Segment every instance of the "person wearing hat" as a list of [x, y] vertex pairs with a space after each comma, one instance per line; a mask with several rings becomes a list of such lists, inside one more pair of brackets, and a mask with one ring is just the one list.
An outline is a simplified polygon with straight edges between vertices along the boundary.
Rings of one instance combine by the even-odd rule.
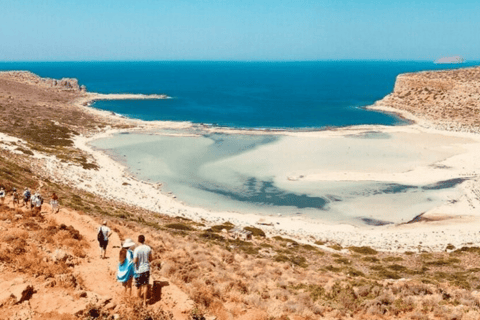
[[119, 263], [116, 277], [118, 282], [122, 283], [125, 290], [126, 295], [128, 290], [130, 297], [132, 292], [132, 285], [134, 273], [134, 268], [133, 253], [132, 248], [136, 245], [132, 240], [128, 238], [124, 242], [120, 251], [119, 256]]
[[112, 234], [111, 230], [107, 226], [107, 221], [103, 221], [102, 225], [99, 227], [97, 233], [98, 233], [97, 238], [99, 242], [100, 250], [100, 258], [105, 259], [106, 257], [106, 251], [108, 244], [108, 239], [111, 235]]

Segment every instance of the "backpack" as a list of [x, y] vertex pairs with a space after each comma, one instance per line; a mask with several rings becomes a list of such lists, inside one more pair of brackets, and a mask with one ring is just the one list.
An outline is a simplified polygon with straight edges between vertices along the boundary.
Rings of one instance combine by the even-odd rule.
[[100, 226], [97, 236], [97, 240], [100, 242], [104, 242], [105, 240], [103, 232], [101, 227]]

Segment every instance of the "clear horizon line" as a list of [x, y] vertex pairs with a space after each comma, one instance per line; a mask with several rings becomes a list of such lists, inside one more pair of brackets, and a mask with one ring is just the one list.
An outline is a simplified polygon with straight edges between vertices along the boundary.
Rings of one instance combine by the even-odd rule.
[[[163, 60], [143, 60], [135, 59], [129, 60], [125, 59], [113, 60], [97, 60], [91, 59], [93, 60], [14, 60], [0, 61], [0, 63], [65, 63], [69, 62], [72, 63], [95, 62], [217, 62], [226, 63], [230, 62], [241, 63], [260, 63], [258, 62], [266, 63], [270, 62], [275, 63], [288, 63], [311, 62], [345, 62], [349, 61], [354, 62], [426, 62], [431, 62], [433, 63], [437, 60], [424, 60], [404, 59], [406, 60], [398, 59], [327, 59], [305, 60], [213, 60], [197, 60], [193, 59]], [[451, 63], [454, 64], [463, 64], [469, 62], [480, 62], [480, 60], [466, 60], [461, 63]]]

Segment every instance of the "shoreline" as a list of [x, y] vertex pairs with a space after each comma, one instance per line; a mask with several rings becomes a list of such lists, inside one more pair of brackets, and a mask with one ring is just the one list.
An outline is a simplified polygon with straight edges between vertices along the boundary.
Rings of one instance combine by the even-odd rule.
[[[288, 236], [305, 243], [311, 243], [317, 240], [337, 243], [343, 246], [361, 246], [366, 245], [382, 251], [412, 251], [419, 250], [442, 251], [448, 243], [459, 247], [480, 241], [480, 235], [475, 222], [479, 222], [478, 216], [466, 214], [462, 215], [446, 214], [439, 217], [423, 213], [422, 218], [417, 223], [376, 226], [365, 225], [361, 227], [345, 224], [328, 223], [303, 217], [288, 217], [266, 216], [233, 212], [217, 212], [202, 208], [187, 205], [180, 201], [172, 194], [166, 194], [161, 191], [161, 184], [139, 180], [122, 164], [114, 160], [103, 151], [98, 150], [87, 144], [92, 141], [122, 132], [148, 132], [160, 135], [162, 129], [172, 129], [182, 131], [202, 128], [205, 134], [215, 133], [238, 134], [264, 134], [288, 136], [309, 137], [321, 135], [335, 135], [373, 130], [381, 132], [387, 132], [399, 130], [411, 130], [423, 132], [438, 132], [449, 135], [459, 135], [473, 137], [471, 133], [454, 132], [436, 129], [434, 124], [421, 120], [405, 111], [386, 107], [372, 106], [366, 107], [383, 111], [394, 112], [411, 121], [411, 124], [400, 126], [365, 125], [336, 128], [332, 130], [298, 131], [288, 130], [276, 132], [255, 130], [241, 130], [234, 128], [220, 128], [210, 127], [206, 128], [202, 125], [182, 122], [146, 121], [113, 116], [110, 112], [96, 109], [82, 103], [81, 107], [89, 112], [111, 118], [134, 127], [126, 129], [111, 129], [86, 137], [76, 137], [75, 146], [93, 156], [100, 167], [99, 172], [94, 174], [91, 179], [97, 178], [97, 185], [87, 187], [74, 178], [70, 179], [79, 187], [113, 200], [119, 201], [167, 215], [188, 218], [198, 222], [207, 222], [212, 225], [229, 221], [240, 226], [254, 226], [262, 228], [269, 236]], [[121, 183], [128, 183], [130, 197], [125, 197], [125, 187]], [[177, 132], [181, 136], [192, 136], [191, 132]], [[138, 196], [137, 201], [131, 199], [133, 194]], [[197, 131], [192, 135], [200, 135]]]
[[[54, 154], [32, 149], [23, 141], [19, 146], [32, 153], [32, 158], [39, 163], [48, 179], [93, 193], [103, 198], [174, 217], [183, 217], [213, 225], [229, 221], [238, 226], [254, 226], [262, 228], [269, 236], [287, 236], [303, 243], [312, 243], [318, 240], [348, 246], [369, 246], [382, 251], [443, 251], [448, 243], [457, 247], [466, 246], [480, 242], [479, 224], [480, 192], [477, 187], [480, 170], [476, 164], [480, 141], [479, 130], [463, 130], [462, 125], [440, 119], [439, 124], [422, 118], [406, 110], [386, 106], [381, 100], [366, 108], [392, 113], [413, 122], [399, 126], [361, 125], [336, 128], [324, 128], [317, 130], [259, 130], [217, 127], [187, 122], [147, 121], [131, 119], [89, 106], [99, 95], [82, 91], [75, 79], [58, 80], [41, 78], [30, 73], [9, 73], [3, 75], [10, 85], [22, 84], [24, 89], [36, 92], [39, 98], [44, 99], [43, 92], [55, 94], [65, 101], [54, 100], [57, 112], [63, 108], [88, 116], [95, 125], [72, 117], [71, 123], [80, 127], [79, 134], [72, 135], [73, 147], [88, 156], [84, 164], [98, 165], [98, 170], [86, 169], [74, 161], [63, 161]], [[457, 172], [471, 175], [472, 179], [461, 183], [462, 195], [457, 199], [445, 199], [445, 204], [432, 211], [422, 213], [420, 222], [409, 224], [392, 224], [380, 226], [367, 225], [362, 227], [325, 221], [315, 221], [306, 217], [296, 216], [291, 217], [263, 216], [254, 213], [244, 214], [232, 211], [218, 212], [187, 205], [178, 200], [174, 194], [162, 192], [162, 184], [139, 180], [130, 173], [127, 168], [104, 153], [87, 144], [91, 141], [117, 133], [140, 132], [188, 137], [220, 133], [235, 135], [272, 135], [304, 139], [333, 138], [345, 135], [362, 135], [373, 131], [383, 133], [400, 132], [422, 134], [435, 133], [454, 139], [471, 139], [473, 143], [461, 145], [465, 152], [447, 161], [463, 164], [463, 169]], [[102, 99], [149, 99], [148, 95], [114, 95], [101, 95]], [[22, 153], [12, 140], [9, 147], [11, 152]], [[43, 100], [42, 110], [56, 110], [48, 107], [51, 100]], [[326, 179], [309, 173], [308, 179]], [[6, 141], [13, 137], [6, 133], [0, 139]], [[358, 173], [351, 172], [353, 179], [362, 178]], [[165, 95], [152, 95], [153, 99], [163, 99]], [[329, 181], [334, 181], [338, 174], [334, 174]], [[383, 179], [392, 180], [387, 174]], [[446, 126], [442, 123], [452, 123]], [[372, 179], [378, 180], [378, 175]]]

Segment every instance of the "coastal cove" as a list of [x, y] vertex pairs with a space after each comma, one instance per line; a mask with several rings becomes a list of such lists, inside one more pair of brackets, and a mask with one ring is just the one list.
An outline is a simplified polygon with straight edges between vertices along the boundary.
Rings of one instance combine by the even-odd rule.
[[[478, 221], [479, 196], [477, 160], [480, 140], [476, 131], [465, 130], [460, 122], [449, 125], [450, 130], [446, 131], [444, 123], [437, 129], [438, 122], [404, 111], [400, 107], [392, 108], [376, 103], [374, 108], [394, 113], [415, 123], [399, 126], [367, 125], [321, 130], [253, 130], [202, 125], [188, 122], [146, 121], [121, 117], [110, 112], [89, 107], [89, 102], [96, 100], [95, 94], [81, 93], [70, 106], [93, 118], [98, 124], [84, 134], [72, 136], [73, 147], [87, 157], [87, 169], [62, 161], [31, 149], [49, 178], [102, 197], [109, 201], [120, 202], [155, 213], [189, 219], [209, 225], [230, 222], [239, 226], [260, 226], [268, 236], [286, 235], [306, 244], [316, 240], [328, 241], [346, 246], [366, 245], [381, 250], [395, 251], [430, 250], [443, 250], [446, 242], [458, 246], [478, 242], [480, 235], [474, 222]], [[249, 191], [269, 191], [256, 196], [263, 208], [274, 209], [269, 212], [260, 212], [247, 206], [248, 201], [243, 201], [238, 207], [244, 210], [232, 210], [228, 206], [211, 209], [199, 203], [192, 203], [169, 190], [175, 182], [159, 183], [141, 175], [121, 152], [107, 154], [91, 146], [101, 139], [113, 139], [122, 136], [115, 144], [119, 147], [140, 146], [146, 141], [144, 152], [160, 141], [172, 153], [163, 159], [163, 171], [177, 173], [184, 169], [200, 178], [210, 177], [214, 184], [223, 183], [229, 194], [222, 194], [212, 184], [200, 191], [212, 194], [219, 197], [241, 198], [241, 187]], [[264, 200], [273, 195], [279, 199], [290, 194], [299, 199], [313, 198], [313, 203], [302, 208], [302, 214], [298, 215], [300, 205], [286, 206], [281, 210]], [[236, 141], [225, 149], [216, 150], [214, 162], [208, 155], [220, 140]], [[325, 207], [317, 212], [330, 210], [344, 214], [313, 217], [310, 206]], [[177, 152], [178, 140], [185, 144], [185, 156]], [[138, 151], [133, 148], [127, 152], [135, 156]], [[268, 159], [262, 164], [254, 163], [260, 159]], [[335, 193], [327, 190], [332, 186], [336, 186]], [[412, 224], [404, 224], [410, 220], [421, 222]], [[158, 158], [151, 165], [158, 167]], [[353, 147], [350, 155], [344, 152]], [[90, 163], [96, 170], [88, 170]], [[371, 213], [382, 211], [377, 217]], [[303, 153], [310, 156], [301, 159]], [[339, 194], [342, 201], [336, 201]], [[392, 200], [399, 196], [399, 201]]]
[[232, 128], [301, 129], [312, 129], [370, 124], [391, 125], [405, 124], [402, 120], [389, 114], [367, 111], [363, 108], [388, 95], [392, 90], [397, 76], [402, 73], [438, 69], [454, 69], [468, 67], [476, 63], [470, 62], [459, 65], [436, 65], [430, 62], [384, 61], [334, 61], [300, 62], [167, 62], [114, 62], [0, 63], [0, 70], [28, 70], [40, 76], [58, 79], [64, 77], [75, 78], [91, 92], [102, 94], [165, 94], [173, 98], [166, 100], [108, 100], [96, 101], [93, 105], [96, 109], [110, 111], [130, 118], [151, 121], [172, 121], [200, 123]]

